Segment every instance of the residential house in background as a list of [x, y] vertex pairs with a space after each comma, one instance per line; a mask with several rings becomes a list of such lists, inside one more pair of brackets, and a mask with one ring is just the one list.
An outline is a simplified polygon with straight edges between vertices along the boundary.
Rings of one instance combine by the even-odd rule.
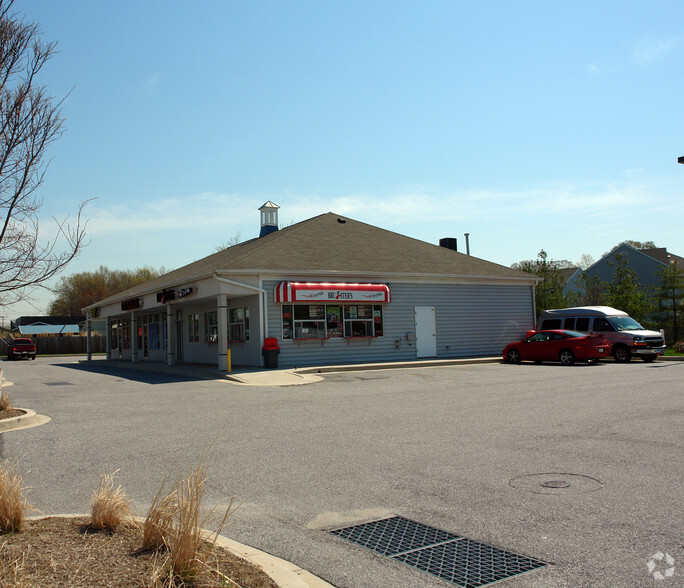
[[684, 258], [667, 252], [666, 248], [656, 248], [640, 250], [624, 242], [585, 270], [577, 268], [567, 280], [565, 288], [566, 292], [582, 292], [582, 276], [586, 275], [589, 279], [597, 278], [604, 282], [610, 282], [617, 266], [617, 256], [621, 255], [626, 261], [627, 265], [635, 272], [642, 286], [648, 288], [656, 288], [660, 282], [660, 274], [667, 264], [674, 263], [684, 272]]
[[46, 335], [53, 335], [80, 334], [82, 325], [85, 325], [86, 319], [85, 315], [79, 316], [22, 316], [11, 322], [11, 330], [21, 336]]

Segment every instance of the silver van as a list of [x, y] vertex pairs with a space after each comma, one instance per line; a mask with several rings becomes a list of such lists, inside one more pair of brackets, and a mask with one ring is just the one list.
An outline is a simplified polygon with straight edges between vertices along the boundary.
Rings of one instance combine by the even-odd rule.
[[594, 335], [603, 335], [609, 342], [611, 346], [611, 353], [617, 362], [628, 362], [634, 356], [638, 356], [647, 362], [651, 362], [658, 356], [664, 354], [666, 348], [663, 336], [658, 332], [646, 330], [625, 312], [604, 306], [588, 306], [542, 311], [538, 323], [537, 330], [546, 330], [563, 329], [584, 332]]

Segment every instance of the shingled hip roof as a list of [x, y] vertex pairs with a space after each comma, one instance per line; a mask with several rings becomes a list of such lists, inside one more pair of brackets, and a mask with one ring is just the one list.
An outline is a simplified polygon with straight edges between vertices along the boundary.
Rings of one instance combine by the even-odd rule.
[[490, 262], [329, 212], [287, 227], [264, 236], [235, 245], [85, 308], [89, 309], [153, 292], [172, 285], [209, 277], [215, 274], [227, 275], [233, 272], [244, 274], [318, 274], [396, 276], [414, 277], [427, 276], [450, 278], [493, 279], [532, 284], [536, 281], [535, 277], [527, 273]]

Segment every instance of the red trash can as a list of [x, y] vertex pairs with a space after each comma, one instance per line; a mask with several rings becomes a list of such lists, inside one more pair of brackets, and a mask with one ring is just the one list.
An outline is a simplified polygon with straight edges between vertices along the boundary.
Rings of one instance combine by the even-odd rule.
[[278, 356], [280, 352], [279, 346], [275, 337], [269, 337], [264, 339], [264, 345], [262, 348], [262, 355], [264, 359], [264, 367], [268, 369], [278, 369]]

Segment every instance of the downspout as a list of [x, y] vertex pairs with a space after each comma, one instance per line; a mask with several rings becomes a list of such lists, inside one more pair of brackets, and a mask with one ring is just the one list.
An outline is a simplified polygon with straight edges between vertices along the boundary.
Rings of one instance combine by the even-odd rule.
[[212, 275], [218, 281], [250, 290], [260, 294], [259, 299], [261, 329], [260, 330], [260, 346], [263, 346], [266, 333], [267, 310], [266, 309], [266, 297], [267, 291], [263, 288], [240, 282], [219, 276], [216, 272]]

